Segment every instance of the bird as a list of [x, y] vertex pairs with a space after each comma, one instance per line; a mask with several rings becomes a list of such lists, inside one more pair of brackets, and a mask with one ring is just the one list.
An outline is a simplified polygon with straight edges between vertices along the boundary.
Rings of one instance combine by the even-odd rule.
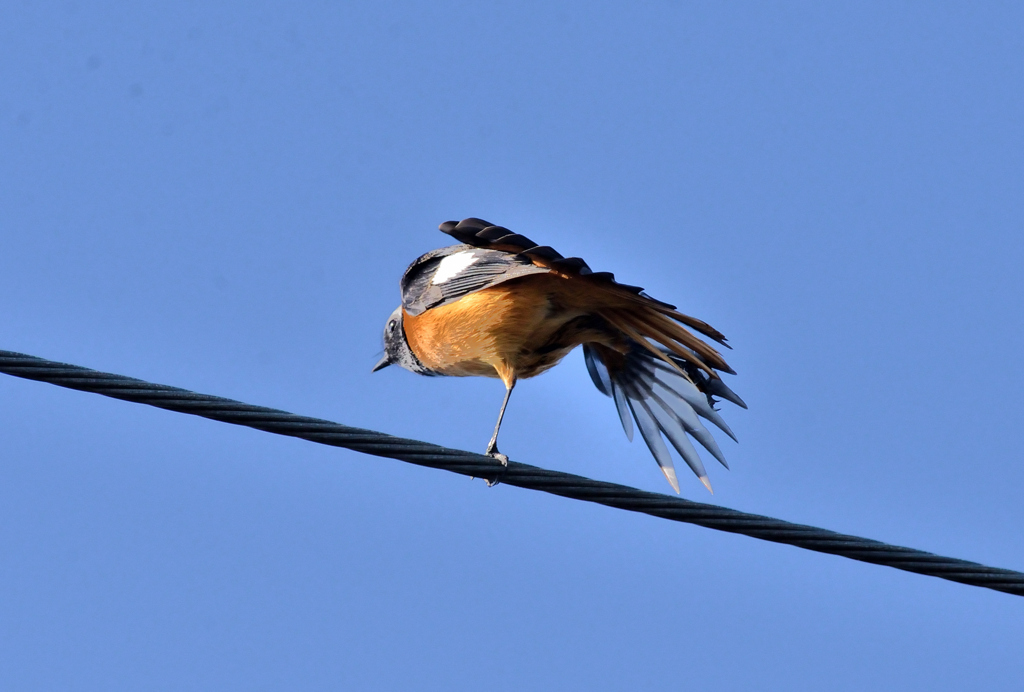
[[518, 381], [539, 375], [558, 364], [570, 352], [581, 345], [587, 370], [598, 391], [612, 398], [627, 439], [633, 440], [635, 423], [664, 476], [677, 495], [681, 490], [665, 437], [707, 489], [713, 493], [708, 474], [691, 438], [728, 469], [724, 453], [700, 419], [710, 422], [735, 441], [736, 437], [716, 407], [718, 397], [745, 409], [748, 405], [723, 382], [720, 372], [736, 375], [716, 349], [693, 334], [690, 329], [729, 349], [725, 336], [703, 321], [677, 311], [673, 305], [654, 299], [639, 287], [617, 282], [611, 272], [594, 272], [581, 257], [568, 258], [517, 233], [475, 217], [441, 223], [439, 229], [459, 243], [425, 253], [408, 266], [400, 281], [401, 304], [389, 317], [384, 328], [384, 355], [372, 369], [373, 373], [393, 364], [424, 376], [482, 376], [502, 379], [506, 391], [486, 453], [507, 466], [508, 457], [497, 450], [498, 435], [512, 392]]

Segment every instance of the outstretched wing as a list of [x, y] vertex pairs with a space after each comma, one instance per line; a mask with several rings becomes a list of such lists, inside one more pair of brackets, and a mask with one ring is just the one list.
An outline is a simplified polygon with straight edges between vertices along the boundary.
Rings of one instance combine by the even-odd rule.
[[[594, 273], [582, 258], [574, 257], [566, 258], [549, 246], [541, 246], [525, 236], [513, 232], [509, 229], [491, 224], [481, 219], [470, 217], [459, 222], [447, 221], [439, 226], [440, 230], [467, 245], [517, 254], [536, 265], [545, 267], [562, 274], [588, 276], [592, 281], [612, 283], [618, 288], [637, 295], [644, 295], [642, 288], [614, 282], [614, 274], [607, 272]], [[669, 308], [675, 307], [644, 296], [649, 300]]]
[[643, 293], [641, 288], [615, 282], [613, 274], [606, 272], [594, 273], [582, 258], [566, 258], [549, 246], [540, 246], [528, 238], [478, 218], [468, 218], [458, 222], [450, 221], [440, 224], [440, 230], [459, 240], [463, 244], [439, 249], [421, 256], [406, 271], [401, 282], [403, 308], [411, 315], [417, 315], [428, 309], [456, 301], [466, 295], [512, 279], [532, 274], [555, 272], [564, 276], [582, 277], [662, 308], [672, 310], [673, 306], [655, 300]]
[[[639, 287], [617, 282], [612, 272], [593, 272], [584, 260], [578, 257], [566, 258], [549, 246], [539, 246], [529, 238], [483, 220], [470, 217], [459, 222], [449, 221], [440, 224], [440, 230], [467, 245], [516, 255], [562, 276], [581, 278], [593, 287], [625, 301], [633, 307], [652, 312], [645, 321], [656, 327], [658, 334], [650, 336], [673, 350], [660, 336], [668, 336], [676, 341], [680, 332], [666, 325], [666, 321], [676, 321], [691, 328], [728, 348], [724, 335], [703, 321], [677, 311], [674, 305], [652, 298]], [[684, 346], [709, 360], [712, 368], [732, 372], [719, 355], [691, 335], [690, 340], [683, 336]], [[686, 358], [684, 353], [676, 351], [677, 355]]]
[[695, 474], [710, 491], [711, 485], [701, 459], [690, 438], [695, 440], [727, 469], [728, 464], [715, 439], [702, 423], [701, 418], [709, 421], [735, 440], [735, 436], [714, 407], [715, 395], [746, 409], [746, 404], [718, 378], [709, 377], [704, 371], [670, 353], [662, 353], [675, 367], [636, 344], [625, 354], [597, 344], [584, 344], [584, 357], [593, 382], [600, 391], [614, 399], [626, 435], [632, 441], [634, 419], [647, 445], [669, 482], [678, 494], [679, 488], [672, 459], [664, 440], [664, 435]]
[[651, 298], [641, 288], [616, 282], [611, 272], [593, 272], [581, 258], [566, 258], [550, 247], [537, 245], [531, 239], [476, 218], [441, 224], [440, 229], [465, 244], [457, 247], [500, 253], [510, 262], [527, 262], [571, 281], [564, 298], [576, 300], [578, 308], [601, 319], [616, 335], [616, 348], [600, 343], [584, 343], [584, 354], [592, 379], [599, 390], [614, 399], [627, 436], [632, 439], [634, 422], [672, 487], [679, 492], [678, 481], [666, 438], [710, 491], [709, 478], [691, 438], [727, 467], [723, 453], [701, 419], [708, 420], [735, 439], [730, 429], [715, 409], [713, 396], [726, 399], [746, 409], [742, 400], [725, 385], [717, 371], [734, 373], [719, 353], [684, 327], [688, 327], [725, 346], [725, 337], [705, 322], [679, 312], [671, 305]]

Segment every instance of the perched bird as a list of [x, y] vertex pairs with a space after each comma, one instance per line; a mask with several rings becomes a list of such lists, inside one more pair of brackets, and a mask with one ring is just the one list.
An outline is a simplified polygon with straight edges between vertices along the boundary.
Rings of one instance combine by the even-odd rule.
[[724, 454], [699, 418], [710, 421], [735, 440], [735, 436], [715, 408], [716, 396], [746, 408], [745, 404], [722, 380], [717, 371], [735, 374], [718, 352], [684, 327], [690, 328], [727, 347], [724, 336], [704, 322], [676, 311], [674, 306], [651, 298], [640, 288], [616, 282], [612, 273], [592, 271], [581, 258], [568, 258], [507, 229], [476, 218], [441, 223], [440, 230], [461, 243], [426, 253], [410, 265], [401, 279], [402, 304], [389, 317], [384, 332], [385, 353], [373, 372], [395, 363], [417, 374], [498, 377], [507, 389], [486, 453], [507, 463], [507, 457], [498, 452], [497, 437], [510, 396], [518, 380], [540, 375], [581, 344], [590, 376], [598, 390], [614, 399], [625, 434], [633, 440], [633, 419], [669, 483], [678, 494], [679, 484], [663, 433], [709, 491], [712, 486], [690, 436], [728, 469]]

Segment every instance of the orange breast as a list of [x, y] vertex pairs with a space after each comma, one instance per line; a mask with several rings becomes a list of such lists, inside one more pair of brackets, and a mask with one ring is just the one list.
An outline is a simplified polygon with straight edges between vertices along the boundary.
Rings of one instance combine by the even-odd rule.
[[558, 344], [559, 348], [552, 348], [550, 340], [565, 324], [585, 313], [561, 300], [561, 294], [569, 282], [557, 276], [535, 275], [506, 282], [493, 287], [472, 293], [453, 303], [428, 310], [416, 316], [403, 314], [407, 342], [423, 365], [444, 375], [500, 377], [507, 385], [516, 379], [534, 376], [553, 366], [570, 350], [581, 342]]

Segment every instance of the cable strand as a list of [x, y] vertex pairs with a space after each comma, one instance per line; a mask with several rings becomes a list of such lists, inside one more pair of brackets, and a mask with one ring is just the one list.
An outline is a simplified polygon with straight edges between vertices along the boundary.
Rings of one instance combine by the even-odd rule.
[[1024, 573], [985, 565], [767, 517], [537, 467], [509, 460], [507, 468], [491, 457], [291, 413], [123, 376], [7, 351], [0, 351], [0, 372], [15, 376], [250, 428], [479, 478], [494, 478], [502, 474], [500, 483], [741, 535], [961, 583], [1024, 596]]

